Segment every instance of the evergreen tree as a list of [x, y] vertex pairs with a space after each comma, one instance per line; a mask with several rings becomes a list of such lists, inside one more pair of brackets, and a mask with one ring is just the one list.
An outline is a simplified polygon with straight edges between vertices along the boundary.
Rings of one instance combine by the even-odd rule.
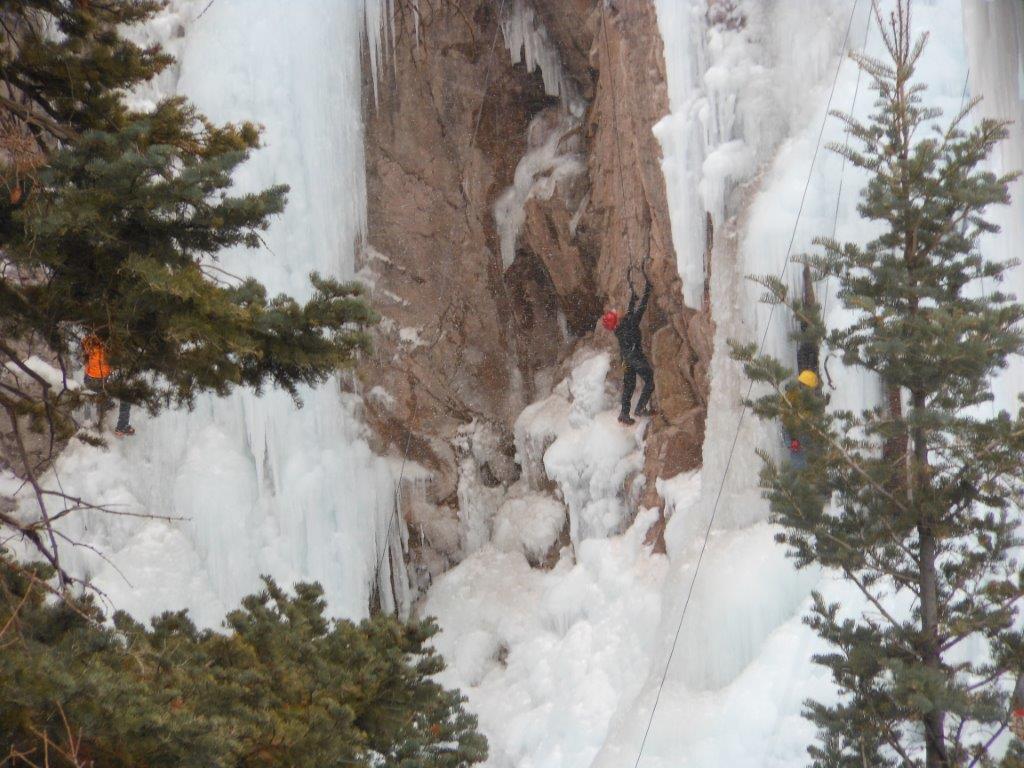
[[0, 284], [0, 331], [5, 339], [39, 338], [67, 363], [78, 357], [82, 336], [96, 333], [108, 346], [116, 375], [110, 393], [155, 408], [166, 402], [190, 403], [199, 391], [227, 392], [232, 385], [259, 387], [268, 381], [294, 394], [297, 384], [321, 382], [368, 342], [359, 327], [373, 320], [372, 313], [358, 300], [359, 286], [313, 276], [314, 297], [304, 305], [286, 296], [270, 298], [258, 281], [233, 279], [213, 263], [217, 252], [234, 246], [261, 247], [260, 231], [284, 208], [285, 186], [238, 197], [228, 196], [232, 173], [258, 145], [259, 131], [251, 124], [214, 126], [182, 98], [168, 99], [146, 114], [126, 107], [123, 92], [152, 78], [172, 61], [157, 47], [143, 49], [124, 38], [119, 28], [144, 23], [165, 4], [151, 0], [19, 0], [0, 4], [5, 41], [0, 48], [0, 77], [16, 98], [2, 97], [8, 136], [34, 139], [37, 161], [26, 176], [22, 140], [0, 166], [9, 194], [0, 198], [0, 246], [6, 266]]
[[[973, 102], [944, 129], [935, 124], [941, 113], [922, 104], [923, 87], [912, 79], [927, 38], [911, 39], [909, 0], [901, 0], [888, 20], [874, 7], [890, 61], [854, 56], [878, 93], [874, 112], [866, 122], [841, 114], [853, 140], [850, 147], [832, 147], [870, 175], [858, 211], [880, 234], [864, 246], [819, 239], [823, 254], [796, 259], [810, 266], [816, 279], [834, 278], [851, 323], [826, 330], [817, 304], [789, 296], [784, 283], [772, 277], [761, 279], [769, 302], [787, 304], [804, 327], [797, 340], [825, 343], [850, 371], [870, 372], [887, 391], [886, 404], [861, 413], [797, 407], [784, 395], [793, 370], [747, 345], [734, 348], [748, 375], [769, 392], [748, 403], [760, 418], [798, 420], [813, 444], [805, 467], [780, 466], [766, 455], [761, 479], [779, 535], [798, 567], [822, 566], [840, 573], [857, 587], [868, 606], [859, 614], [816, 595], [808, 622], [832, 647], [814, 660], [829, 669], [841, 696], [836, 704], [808, 702], [806, 714], [818, 726], [820, 742], [809, 749], [814, 767], [895, 766], [957, 767], [997, 765], [994, 747], [1005, 742], [1015, 687], [1024, 669], [1020, 608], [1024, 593], [1020, 530], [1024, 456], [1024, 414], [990, 413], [992, 376], [1023, 351], [1022, 306], [998, 288], [1009, 264], [985, 262], [978, 251], [979, 237], [997, 230], [984, 216], [988, 206], [1007, 203], [1009, 176], [998, 177], [983, 169], [984, 160], [1007, 133], [1005, 124], [985, 119], [969, 131], [963, 124]], [[1020, 766], [1021, 744], [1014, 742], [1000, 765]]]
[[[279, 185], [253, 194], [230, 196], [231, 174], [259, 145], [259, 129], [251, 123], [214, 125], [183, 98], [169, 98], [148, 111], [132, 110], [124, 94], [160, 73], [173, 60], [157, 46], [142, 48], [125, 37], [122, 30], [148, 22], [166, 3], [157, 0], [0, 0], [0, 207], [0, 402], [15, 457], [9, 464], [35, 487], [43, 520], [24, 523], [0, 511], [0, 524], [19, 530], [59, 567], [52, 530], [46, 544], [38, 526], [48, 527], [44, 490], [35, 479], [60, 445], [77, 430], [76, 407], [92, 394], [66, 385], [81, 358], [83, 338], [96, 335], [106, 347], [113, 372], [104, 384], [105, 394], [156, 410], [169, 404], [190, 405], [199, 392], [227, 393], [233, 386], [279, 386], [296, 396], [299, 385], [321, 383], [369, 345], [365, 327], [376, 318], [360, 298], [361, 286], [312, 275], [313, 295], [305, 304], [285, 295], [271, 297], [257, 280], [233, 277], [215, 263], [224, 248], [263, 248], [260, 232], [283, 210], [287, 188]], [[62, 370], [64, 382], [48, 380], [24, 364], [25, 349], [39, 350]], [[42, 450], [33, 451], [29, 431], [43, 433]]]
[[109, 626], [91, 599], [47, 601], [50, 567], [21, 566], [0, 552], [0, 764], [18, 768], [47, 765], [51, 768], [103, 768], [203, 766], [207, 768], [322, 768], [326, 766], [387, 766], [395, 768], [459, 768], [486, 760], [487, 746], [458, 694], [444, 689], [431, 679], [444, 665], [427, 643], [437, 628], [429, 621], [403, 625], [388, 616], [359, 623], [326, 619], [321, 587], [300, 583], [292, 597], [267, 578], [263, 592], [245, 598], [240, 608], [228, 614], [223, 632], [199, 631], [184, 612], [163, 614], [147, 628], [120, 612]]

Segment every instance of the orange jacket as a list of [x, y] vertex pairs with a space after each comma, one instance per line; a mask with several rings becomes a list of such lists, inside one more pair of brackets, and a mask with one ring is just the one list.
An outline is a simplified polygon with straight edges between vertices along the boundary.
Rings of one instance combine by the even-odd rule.
[[110, 375], [111, 371], [105, 344], [93, 333], [84, 338], [82, 344], [86, 359], [85, 374], [91, 378], [104, 379]]

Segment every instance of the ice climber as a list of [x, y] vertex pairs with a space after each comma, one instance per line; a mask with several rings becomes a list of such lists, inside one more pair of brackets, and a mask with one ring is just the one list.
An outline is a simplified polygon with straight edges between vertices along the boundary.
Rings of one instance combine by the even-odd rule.
[[603, 315], [602, 324], [606, 329], [614, 332], [619, 342], [621, 359], [625, 368], [619, 422], [629, 425], [636, 423], [630, 416], [630, 406], [635, 389], [637, 375], [642, 379], [644, 385], [634, 413], [637, 416], [650, 416], [650, 400], [654, 390], [654, 379], [653, 370], [643, 351], [642, 344], [642, 335], [640, 326], [652, 289], [651, 281], [644, 270], [646, 284], [642, 297], [638, 298], [630, 278], [631, 296], [626, 314], [620, 317], [618, 311], [610, 310]]
[[[106, 344], [95, 334], [90, 334], [83, 339], [82, 344], [85, 360], [85, 370], [84, 383], [87, 389], [99, 393], [105, 392], [105, 384], [112, 371], [108, 356]], [[136, 434], [134, 428], [130, 426], [130, 404], [122, 400], [119, 404], [119, 413], [114, 433], [118, 438]], [[100, 421], [105, 409], [112, 402], [110, 398], [104, 397], [100, 409]]]

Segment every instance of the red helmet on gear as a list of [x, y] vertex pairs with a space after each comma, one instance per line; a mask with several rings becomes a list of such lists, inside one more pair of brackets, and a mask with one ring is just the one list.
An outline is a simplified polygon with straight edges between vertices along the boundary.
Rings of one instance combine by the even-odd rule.
[[605, 330], [613, 331], [616, 329], [619, 322], [619, 314], [614, 310], [609, 310], [602, 315], [601, 322]]
[[790, 451], [793, 453], [797, 453], [801, 451], [801, 444], [799, 440], [795, 438], [790, 441]]

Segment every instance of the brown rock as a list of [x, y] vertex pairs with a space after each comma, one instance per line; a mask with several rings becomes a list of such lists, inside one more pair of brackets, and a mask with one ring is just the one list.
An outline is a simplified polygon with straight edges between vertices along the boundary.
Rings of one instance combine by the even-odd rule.
[[[590, 102], [577, 130], [559, 102], [545, 94], [541, 76], [511, 62], [500, 35], [492, 58], [499, 5], [489, 0], [466, 0], [460, 3], [422, 4], [417, 38], [412, 15], [400, 9], [393, 60], [386, 63], [377, 103], [367, 81], [366, 138], [369, 223], [363, 266], [375, 303], [384, 316], [374, 357], [359, 371], [364, 393], [383, 388], [388, 396], [367, 403], [367, 415], [384, 449], [400, 455], [407, 440], [416, 459], [438, 473], [430, 503], [453, 503], [457, 476], [450, 444], [460, 426], [477, 419], [507, 435], [522, 406], [544, 395], [574, 347], [614, 344], [611, 335], [593, 330], [605, 306], [623, 306], [628, 298], [627, 273], [644, 262], [656, 290], [645, 322], [649, 354], [656, 371], [656, 415], [649, 428], [643, 504], [659, 506], [654, 481], [699, 465], [714, 330], [706, 308], [698, 312], [683, 306], [661, 166], [661, 149], [650, 128], [668, 109], [664, 64], [654, 5], [648, 0], [616, 4], [611, 11], [595, 0], [534, 0], [534, 11], [559, 52], [564, 73]], [[580, 161], [580, 172], [562, 174], [527, 199], [511, 265], [503, 266], [493, 209], [527, 150], [527, 128], [536, 119], [540, 130], [566, 124], [556, 150]]]

